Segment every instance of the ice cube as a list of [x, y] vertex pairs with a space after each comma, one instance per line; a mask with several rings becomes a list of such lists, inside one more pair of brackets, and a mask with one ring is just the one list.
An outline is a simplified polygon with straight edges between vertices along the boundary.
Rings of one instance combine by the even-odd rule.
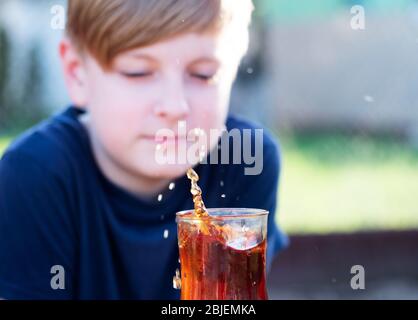
[[247, 250], [256, 247], [258, 244], [257, 238], [252, 236], [248, 237], [245, 237], [235, 238], [227, 242], [227, 246], [237, 250]]

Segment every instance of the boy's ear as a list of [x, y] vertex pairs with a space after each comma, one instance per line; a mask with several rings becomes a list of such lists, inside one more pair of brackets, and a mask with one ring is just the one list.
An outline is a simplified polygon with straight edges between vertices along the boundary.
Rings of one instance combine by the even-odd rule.
[[81, 54], [75, 47], [67, 37], [61, 40], [59, 47], [59, 53], [61, 61], [62, 67], [63, 72], [67, 89], [73, 104], [79, 107], [85, 108], [88, 104], [87, 85], [86, 77], [85, 62]]

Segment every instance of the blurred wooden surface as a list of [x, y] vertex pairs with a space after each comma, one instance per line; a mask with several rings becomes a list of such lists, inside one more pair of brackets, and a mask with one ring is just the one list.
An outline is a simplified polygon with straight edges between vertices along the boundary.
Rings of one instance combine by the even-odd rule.
[[[268, 278], [270, 299], [304, 299], [308, 298], [331, 299], [418, 299], [418, 231], [375, 231], [350, 234], [309, 235], [297, 236], [291, 236], [291, 246], [276, 258]], [[351, 268], [355, 265], [363, 265], [365, 272], [365, 290], [352, 290], [350, 283], [352, 277]]]

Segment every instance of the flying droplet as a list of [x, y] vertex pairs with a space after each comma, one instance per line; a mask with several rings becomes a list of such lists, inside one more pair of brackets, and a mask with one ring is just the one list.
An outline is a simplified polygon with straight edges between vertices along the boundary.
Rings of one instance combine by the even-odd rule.
[[165, 229], [167, 230], [164, 230], [164, 234], [163, 235], [164, 239], [167, 239], [169, 235], [169, 230]]
[[164, 195], [160, 194], [158, 196], [158, 200], [157, 198], [158, 202], [161, 202], [163, 198], [163, 196]]
[[161, 144], [157, 144], [156, 146], [156, 150], [159, 151], [162, 149], [162, 145]]
[[372, 96], [368, 95], [365, 95], [364, 98], [365, 101], [369, 103], [373, 103], [375, 100]]
[[169, 185], [169, 190], [173, 190], [175, 187], [175, 183], [171, 182]]
[[221, 195], [222, 198], [226, 198], [226, 195], [224, 194]]
[[163, 215], [161, 215], [160, 219], [163, 220], [164, 220], [165, 216]]
[[223, 187], [224, 185], [224, 181], [221, 180], [220, 182], [220, 186]]
[[248, 69], [247, 67], [247, 73], [249, 74], [253, 74], [254, 71], [253, 68], [249, 67]]
[[175, 276], [173, 278], [173, 288], [176, 289], [181, 289], [181, 280], [180, 273], [179, 269], [176, 269]]

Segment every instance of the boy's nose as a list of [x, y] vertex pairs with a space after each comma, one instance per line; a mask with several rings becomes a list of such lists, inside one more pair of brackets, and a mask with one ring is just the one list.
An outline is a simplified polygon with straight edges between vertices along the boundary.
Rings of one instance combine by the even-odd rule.
[[159, 117], [169, 118], [175, 120], [183, 119], [186, 118], [190, 111], [189, 104], [185, 95], [184, 90], [181, 85], [172, 85], [167, 87], [162, 93], [158, 103], [155, 107], [155, 114]]

